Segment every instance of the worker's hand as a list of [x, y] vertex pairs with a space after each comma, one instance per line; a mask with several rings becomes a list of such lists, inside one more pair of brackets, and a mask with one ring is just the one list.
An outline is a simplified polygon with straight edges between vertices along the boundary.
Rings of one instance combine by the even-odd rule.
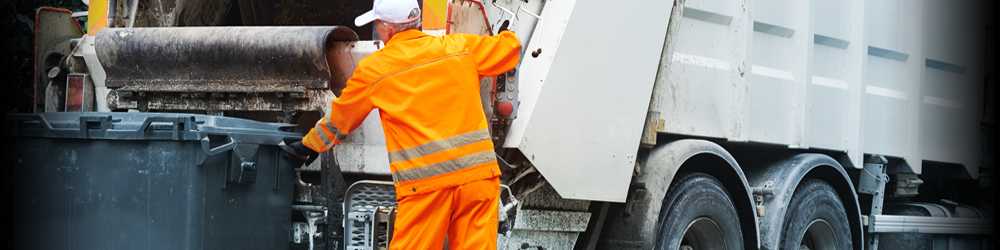
[[310, 164], [318, 157], [318, 153], [312, 150], [307, 147], [300, 141], [295, 141], [291, 143], [287, 143], [283, 140], [278, 146], [285, 152], [285, 156], [296, 161], [295, 169]]
[[504, 20], [504, 21], [499, 28], [497, 32], [498, 34], [501, 32], [505, 31], [509, 31], [509, 27], [510, 21], [508, 20]]

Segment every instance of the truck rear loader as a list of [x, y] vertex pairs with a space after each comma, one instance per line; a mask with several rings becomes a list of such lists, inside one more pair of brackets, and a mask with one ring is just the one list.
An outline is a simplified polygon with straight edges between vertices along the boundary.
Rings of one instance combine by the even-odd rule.
[[[498, 244], [503, 249], [992, 249], [992, 200], [979, 195], [992, 188], [992, 118], [982, 53], [989, 44], [975, 14], [980, 13], [977, 1], [892, 0], [888, 1], [790, 1], [686, 0], [624, 2], [553, 0], [424, 1], [424, 6], [444, 6], [445, 29], [427, 32], [491, 34], [506, 26], [522, 39], [522, 61], [515, 71], [482, 80], [481, 94], [503, 173]], [[112, 16], [109, 27], [90, 27], [88, 33], [67, 28], [42, 35], [49, 28], [72, 20], [69, 13], [40, 9], [42, 45], [36, 52], [36, 111], [145, 112], [195, 113], [293, 124], [304, 133], [339, 92], [357, 61], [380, 48], [381, 42], [342, 26], [142, 27], [114, 27], [117, 2], [91, 0], [90, 23]], [[386, 249], [391, 239], [396, 204], [377, 109], [339, 145], [314, 163], [297, 171], [287, 225], [289, 249]], [[254, 7], [240, 10], [253, 17]]]

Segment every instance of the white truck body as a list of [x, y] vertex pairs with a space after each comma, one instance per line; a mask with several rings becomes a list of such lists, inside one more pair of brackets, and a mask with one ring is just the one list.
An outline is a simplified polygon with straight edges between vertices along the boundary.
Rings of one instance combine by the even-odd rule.
[[[979, 155], [978, 117], [982, 104], [979, 81], [983, 72], [975, 52], [981, 50], [973, 17], [959, 18], [975, 11], [973, 1], [739, 1], [721, 0], [655, 1], [615, 4], [587, 1], [559, 1], [529, 2], [502, 0], [485, 8], [492, 21], [507, 18], [498, 5], [518, 14], [512, 28], [528, 39], [518, 75], [520, 106], [503, 147], [519, 149], [563, 198], [624, 202], [644, 128], [660, 133], [787, 146], [791, 148], [828, 150], [848, 155], [853, 168], [860, 168], [863, 153], [903, 159], [913, 172], [920, 174], [923, 161], [949, 163], [965, 167], [969, 176], [978, 177]], [[347, 172], [388, 173], [385, 154], [378, 149], [382, 130], [370, 118], [352, 140], [337, 149], [348, 155], [342, 161]], [[540, 49], [538, 58], [529, 54]]]
[[[481, 2], [493, 32], [507, 21], [523, 44], [522, 60], [513, 79], [502, 83], [516, 90], [515, 114], [509, 126], [492, 132], [504, 136], [499, 156], [506, 166], [500, 223], [509, 227], [499, 236], [500, 244], [510, 249], [532, 245], [549, 249], [570, 249], [577, 245], [646, 249], [692, 232], [672, 233], [663, 229], [686, 225], [668, 223], [669, 217], [689, 211], [731, 209], [712, 216], [715, 227], [734, 231], [708, 233], [703, 242], [740, 242], [745, 249], [774, 249], [788, 241], [783, 235], [796, 219], [811, 222], [819, 218], [786, 213], [798, 199], [803, 183], [820, 183], [831, 190], [827, 197], [841, 206], [827, 209], [845, 217], [836, 223], [838, 241], [824, 238], [816, 242], [849, 242], [854, 249], [878, 247], [881, 233], [967, 234], [988, 235], [991, 230], [975, 207], [954, 203], [882, 201], [901, 197], [916, 198], [923, 166], [929, 164], [979, 179], [982, 164], [981, 129], [983, 75], [981, 34], [974, 0], [793, 1], [689, 0], [619, 2], [562, 0], [499, 0]], [[374, 235], [380, 213], [394, 214], [395, 202], [391, 182], [360, 180], [347, 187], [342, 215], [346, 249], [372, 249], [379, 240]], [[335, 161], [317, 161], [303, 170], [323, 174], [332, 167], [365, 178], [389, 175], [389, 162], [377, 109], [333, 151]], [[86, 36], [77, 55], [85, 60], [97, 92], [97, 111], [108, 111], [106, 75], [95, 53], [93, 36]], [[714, 201], [724, 206], [705, 206], [677, 198], [712, 186], [725, 196]], [[355, 61], [383, 46], [377, 41], [356, 41], [349, 49]], [[888, 188], [890, 169], [910, 175]], [[309, 199], [316, 188], [301, 181], [299, 192]], [[523, 157], [508, 165], [502, 157], [513, 149]], [[928, 216], [910, 216], [899, 211], [931, 211]], [[895, 198], [885, 194], [889, 189], [905, 191]], [[297, 228], [314, 228], [315, 221], [297, 224]], [[698, 185], [699, 189], [676, 188], [685, 184]], [[902, 240], [888, 236], [886, 246]], [[307, 239], [317, 234], [296, 232]]]

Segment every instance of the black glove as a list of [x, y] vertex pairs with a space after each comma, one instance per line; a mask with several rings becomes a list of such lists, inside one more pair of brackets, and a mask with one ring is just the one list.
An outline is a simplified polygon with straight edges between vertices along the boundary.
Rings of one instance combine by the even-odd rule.
[[285, 156], [297, 162], [295, 168], [298, 168], [304, 165], [308, 165], [312, 163], [318, 157], [318, 153], [307, 147], [300, 141], [296, 141], [289, 143], [282, 141], [278, 146], [285, 152]]
[[499, 34], [500, 32], [507, 31], [509, 30], [509, 26], [510, 22], [509, 20], [505, 20], [501, 25], [498, 30], [497, 33]]

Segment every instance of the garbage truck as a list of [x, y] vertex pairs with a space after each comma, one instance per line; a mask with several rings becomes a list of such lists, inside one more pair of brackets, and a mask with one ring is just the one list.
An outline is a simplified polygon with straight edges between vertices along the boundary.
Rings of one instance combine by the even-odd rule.
[[[481, 80], [481, 94], [502, 172], [498, 249], [992, 249], [992, 199], [994, 102], [983, 52], [995, 43], [978, 21], [982, 6], [976, 1], [889, 0], [885, 1], [791, 1], [685, 0], [622, 2], [559, 0], [423, 0], [426, 33], [495, 34], [502, 25], [517, 34], [523, 46], [521, 63], [514, 71]], [[180, 117], [199, 126], [170, 125], [184, 129], [210, 153], [227, 141], [192, 132], [216, 119], [246, 119], [281, 126], [285, 138], [306, 131], [338, 94], [358, 60], [384, 46], [369, 31], [345, 26], [222, 26], [132, 27], [137, 12], [157, 10], [136, 1], [90, 1], [86, 32], [68, 11], [52, 8], [37, 10], [34, 116], [14, 120], [38, 123], [46, 119], [67, 119], [65, 112], [85, 111], [69, 127], [82, 131], [115, 127], [86, 122], [95, 114], [108, 117]], [[285, 183], [287, 218], [276, 225], [289, 249], [386, 249], [391, 241], [396, 202], [377, 109], [339, 145], [312, 164], [295, 170], [295, 180]], [[262, 1], [244, 1], [232, 4], [246, 23], [276, 10], [258, 6]], [[343, 3], [364, 10], [371, 3]]]

